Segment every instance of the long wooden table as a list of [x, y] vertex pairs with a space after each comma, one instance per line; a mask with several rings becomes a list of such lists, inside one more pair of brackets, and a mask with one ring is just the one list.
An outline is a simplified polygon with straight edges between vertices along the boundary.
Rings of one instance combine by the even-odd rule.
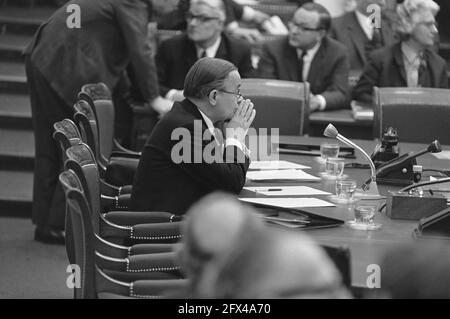
[[[369, 265], [378, 264], [386, 252], [400, 243], [413, 241], [412, 232], [417, 225], [417, 221], [392, 220], [383, 213], [377, 213], [374, 221], [382, 224], [382, 229], [374, 231], [360, 231], [351, 229], [345, 225], [333, 228], [304, 230], [321, 244], [338, 246], [343, 245], [351, 249], [352, 285], [358, 287], [366, 287], [367, 278], [370, 274], [368, 270]], [[354, 204], [352, 205], [338, 205], [332, 208], [308, 208], [303, 210], [316, 214], [348, 221], [353, 219]], [[323, 170], [323, 165], [314, 156], [280, 154], [280, 159], [303, 164], [311, 167], [307, 172], [316, 175]], [[304, 185], [334, 193], [335, 182], [322, 180], [318, 182], [297, 183], [277, 182], [264, 183], [260, 182], [248, 182], [246, 186], [271, 186]], [[425, 154], [417, 159], [418, 163], [426, 168], [449, 169], [450, 161], [437, 159], [432, 154]], [[324, 138], [302, 137], [280, 137], [280, 143], [318, 145], [323, 141], [331, 139]], [[358, 181], [359, 185], [370, 177], [370, 169], [346, 168], [344, 172], [351, 178]], [[422, 144], [400, 143], [401, 153], [421, 150], [427, 146]], [[370, 154], [375, 146], [375, 141], [355, 141]], [[402, 187], [378, 185], [381, 195], [387, 195], [388, 190], [397, 190]], [[252, 192], [245, 190], [238, 197], [263, 197]], [[367, 163], [358, 151], [355, 160], [345, 160], [350, 162]], [[385, 200], [372, 201], [363, 201], [368, 204], [381, 205]], [[288, 213], [279, 213], [285, 217], [295, 217]], [[313, 196], [321, 199], [328, 200], [327, 196]], [[450, 150], [450, 146], [443, 146], [444, 149]]]

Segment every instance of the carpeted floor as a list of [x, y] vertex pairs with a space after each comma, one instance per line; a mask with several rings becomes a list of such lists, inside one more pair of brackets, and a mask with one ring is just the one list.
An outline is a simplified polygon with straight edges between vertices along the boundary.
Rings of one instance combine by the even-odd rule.
[[16, 218], [0, 217], [0, 299], [5, 298], [72, 298], [73, 294], [72, 290], [66, 287], [66, 281], [68, 274], [66, 270], [68, 263], [64, 246], [41, 244], [33, 240], [34, 232], [34, 227], [29, 219], [21, 218]]

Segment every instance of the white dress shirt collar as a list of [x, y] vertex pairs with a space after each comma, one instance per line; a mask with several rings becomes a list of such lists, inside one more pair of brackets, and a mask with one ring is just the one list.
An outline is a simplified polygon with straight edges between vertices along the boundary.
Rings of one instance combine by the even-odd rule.
[[372, 40], [374, 32], [374, 27], [371, 18], [368, 17], [362, 13], [357, 10], [354, 12], [356, 13], [356, 17], [362, 29], [369, 40]]
[[420, 52], [412, 48], [407, 44], [404, 42], [402, 42], [401, 47], [402, 52], [405, 58], [410, 64], [417, 63], [418, 59], [420, 63]]
[[214, 58], [215, 57], [221, 42], [222, 38], [220, 35], [217, 39], [210, 47], [206, 48], [206, 50], [196, 45], [197, 55], [198, 58], [200, 58], [205, 50], [206, 52], [206, 57]]
[[[303, 80], [307, 80], [312, 62], [315, 56], [320, 48], [321, 44], [320, 40], [315, 46], [308, 50], [306, 54], [303, 58]], [[297, 49], [297, 55], [300, 60], [301, 57], [303, 52], [301, 49]]]
[[212, 136], [215, 136], [215, 128], [213, 123], [206, 114], [204, 114], [197, 106], [197, 108], [204, 120], [206, 124], [209, 131], [211, 132]]

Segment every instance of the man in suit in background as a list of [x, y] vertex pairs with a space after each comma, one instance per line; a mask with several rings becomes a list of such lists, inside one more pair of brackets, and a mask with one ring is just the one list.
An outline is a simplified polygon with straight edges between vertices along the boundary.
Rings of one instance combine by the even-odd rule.
[[[356, 0], [356, 9], [332, 20], [332, 27], [330, 31], [330, 36], [345, 45], [348, 51], [350, 63], [350, 69], [360, 74], [367, 62], [367, 56], [374, 50], [393, 44], [396, 40], [391, 25], [392, 22], [387, 19], [384, 14], [385, 0]], [[370, 17], [373, 12], [367, 9], [371, 5], [377, 5], [380, 7], [382, 20], [380, 22], [378, 30], [376, 23]]]
[[275, 40], [264, 44], [261, 59], [259, 63], [259, 77], [301, 82], [307, 80], [310, 84], [311, 95], [310, 100], [310, 112], [344, 108], [348, 106], [348, 85], [349, 63], [345, 46], [326, 36], [331, 24], [331, 17], [328, 11], [321, 5], [314, 3], [307, 3], [300, 7], [295, 13], [289, 24], [289, 37]]
[[143, 210], [166, 211], [179, 215], [184, 214], [191, 205], [205, 195], [216, 190], [220, 190], [237, 194], [241, 191], [245, 183], [247, 170], [249, 165], [249, 157], [244, 142], [247, 131], [256, 115], [250, 100], [244, 100], [239, 91], [241, 79], [236, 67], [231, 63], [225, 60], [205, 57], [197, 61], [188, 72], [184, 86], [184, 101], [175, 102], [171, 110], [157, 124], [143, 149], [133, 185], [130, 206], [134, 210]]
[[[35, 37], [25, 51], [27, 76], [30, 92], [33, 125], [35, 140], [35, 157], [32, 217], [36, 226], [35, 239], [43, 242], [56, 243], [64, 243], [64, 227], [65, 205], [63, 192], [58, 183], [58, 175], [61, 169], [61, 151], [52, 137], [54, 123], [73, 116], [72, 107], [82, 86], [87, 83], [104, 82], [109, 88], [114, 88], [126, 67], [130, 62], [135, 71], [142, 94], [157, 112], [164, 113], [171, 107], [171, 103], [161, 98], [159, 94], [156, 71], [151, 52], [146, 40], [147, 24], [151, 12], [150, 5], [154, 4], [159, 9], [172, 9], [178, 0], [165, 1], [161, 0], [73, 0], [55, 12], [38, 30]], [[70, 28], [66, 21], [71, 17], [66, 11], [68, 5], [77, 5], [80, 13], [80, 27]]]
[[184, 83], [185, 76], [192, 65], [201, 57], [214, 57], [224, 59], [229, 61], [236, 65], [241, 75], [245, 77], [252, 73], [251, 56], [250, 46], [245, 41], [234, 38], [224, 33], [225, 11], [222, 0], [197, 0], [190, 3], [190, 7], [186, 15], [187, 25], [187, 29], [186, 33], [167, 40], [162, 43], [158, 49], [156, 60], [161, 95], [174, 101], [180, 101], [184, 99], [182, 90]]
[[419, 87], [448, 88], [448, 79], [446, 69], [446, 62], [433, 49], [438, 32], [435, 19], [439, 7], [433, 0], [406, 0], [397, 8], [397, 16], [398, 22], [395, 26], [395, 30], [400, 34], [401, 42], [375, 51], [369, 56], [369, 60], [359, 81], [353, 91], [353, 99], [366, 104], [372, 102], [372, 94], [374, 86], [381, 87]]

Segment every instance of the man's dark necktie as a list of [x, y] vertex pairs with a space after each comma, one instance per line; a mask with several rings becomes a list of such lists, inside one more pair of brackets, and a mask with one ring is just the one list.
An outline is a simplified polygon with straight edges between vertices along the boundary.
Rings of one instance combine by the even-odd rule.
[[298, 60], [298, 74], [299, 82], [303, 82], [304, 81], [303, 77], [304, 59], [305, 55], [306, 57], [307, 51], [303, 51], [301, 55]]
[[384, 45], [383, 37], [380, 28], [375, 28], [374, 27], [372, 40], [368, 41], [367, 45], [366, 46], [366, 53], [367, 55], [371, 53], [373, 51], [383, 47]]
[[202, 54], [201, 52], [199, 59], [207, 57], [206, 52], [206, 50], [202, 50]]

